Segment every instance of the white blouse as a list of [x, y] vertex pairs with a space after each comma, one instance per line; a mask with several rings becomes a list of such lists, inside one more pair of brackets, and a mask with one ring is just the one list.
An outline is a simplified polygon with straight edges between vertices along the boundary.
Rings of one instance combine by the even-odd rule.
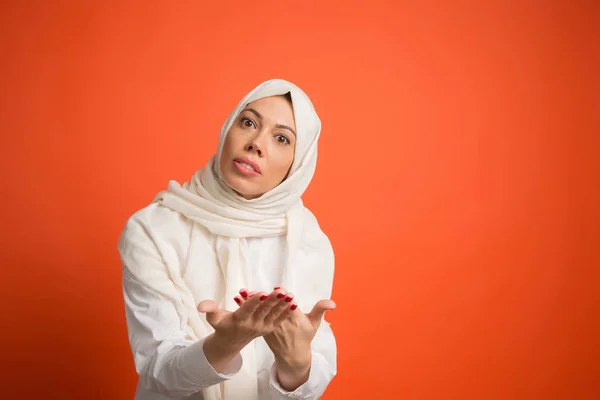
[[[217, 373], [207, 361], [203, 351], [204, 338], [193, 342], [181, 329], [179, 316], [174, 305], [178, 298], [175, 288], [171, 298], [155, 292], [136, 279], [124, 265], [123, 270], [123, 288], [129, 339], [132, 345], [135, 364], [139, 377], [135, 400], [203, 399], [201, 389], [217, 384], [234, 376], [241, 368], [243, 361], [239, 353], [222, 374]], [[256, 338], [252, 344], [256, 350], [258, 390], [260, 399], [318, 399], [336, 374], [336, 341], [329, 325], [324, 319], [312, 343], [312, 364], [308, 381], [292, 392], [288, 392], [279, 385], [274, 368], [274, 357], [263, 338]], [[286, 236], [247, 239], [247, 259], [251, 266], [252, 286], [246, 289], [269, 293], [281, 283], [284, 260], [279, 250]], [[195, 286], [187, 280], [202, 276], [201, 265], [189, 267], [199, 271], [187, 271], [185, 275], [186, 285]], [[199, 302], [205, 299], [195, 299]]]

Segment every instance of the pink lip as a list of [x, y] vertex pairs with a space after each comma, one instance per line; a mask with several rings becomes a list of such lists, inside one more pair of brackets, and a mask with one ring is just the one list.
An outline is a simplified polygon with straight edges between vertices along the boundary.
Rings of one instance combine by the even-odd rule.
[[[243, 174], [249, 176], [259, 176], [260, 174], [260, 167], [254, 162], [247, 158], [237, 158], [234, 160], [234, 164], [239, 171]], [[249, 165], [253, 167], [254, 171], [248, 169], [241, 165], [240, 163], [244, 163]]]

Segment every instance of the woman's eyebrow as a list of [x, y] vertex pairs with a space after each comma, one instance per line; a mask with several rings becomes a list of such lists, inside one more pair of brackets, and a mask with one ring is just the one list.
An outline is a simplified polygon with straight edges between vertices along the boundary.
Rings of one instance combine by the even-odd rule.
[[251, 108], [247, 107], [249, 108], [246, 108], [242, 111], [248, 111], [254, 113], [259, 120], [263, 120], [263, 116], [257, 111], [255, 109]]
[[[257, 118], [262, 121], [263, 119], [263, 117], [259, 112], [252, 108], [248, 107], [249, 108], [245, 108], [242, 112], [244, 111], [248, 111], [256, 115]], [[296, 135], [296, 134], [294, 130], [290, 127], [286, 125], [281, 124], [277, 124], [276, 126], [277, 128], [289, 130], [295, 137]]]
[[296, 135], [296, 134], [292, 128], [285, 125], [279, 124], [276, 125], [277, 128], [289, 130], [292, 134], [294, 134], [295, 137]]

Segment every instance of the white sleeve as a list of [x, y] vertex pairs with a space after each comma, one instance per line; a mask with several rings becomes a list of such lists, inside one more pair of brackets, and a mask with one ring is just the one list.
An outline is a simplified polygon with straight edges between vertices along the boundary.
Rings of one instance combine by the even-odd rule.
[[302, 385], [292, 392], [288, 392], [280, 386], [276, 373], [275, 365], [273, 364], [269, 373], [258, 378], [268, 380], [269, 391], [271, 400], [288, 399], [296, 399], [315, 400], [320, 398], [325, 391], [328, 385], [337, 373], [337, 366], [336, 362], [337, 352], [335, 338], [330, 326], [325, 320], [323, 320], [311, 344], [312, 350], [312, 363], [308, 380]]
[[237, 355], [227, 367], [223, 374], [217, 373], [207, 360], [203, 351], [204, 338], [196, 340], [180, 329], [180, 318], [174, 305], [178, 300], [176, 289], [173, 285], [173, 298], [168, 298], [165, 294], [169, 291], [158, 293], [138, 280], [124, 266], [122, 280], [127, 323], [130, 343], [134, 358], [136, 369], [139, 375], [141, 387], [168, 397], [179, 398], [187, 396], [228, 379], [238, 372], [242, 365], [241, 355]]

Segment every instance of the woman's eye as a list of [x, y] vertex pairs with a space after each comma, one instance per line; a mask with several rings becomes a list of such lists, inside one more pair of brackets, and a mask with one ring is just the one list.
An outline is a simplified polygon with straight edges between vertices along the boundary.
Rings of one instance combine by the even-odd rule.
[[288, 138], [286, 136], [282, 135], [277, 135], [276, 138], [277, 141], [282, 144], [289, 144], [290, 142]]
[[248, 127], [252, 127], [256, 126], [252, 123], [254, 122], [247, 118], [243, 118], [242, 121], [243, 126]]

